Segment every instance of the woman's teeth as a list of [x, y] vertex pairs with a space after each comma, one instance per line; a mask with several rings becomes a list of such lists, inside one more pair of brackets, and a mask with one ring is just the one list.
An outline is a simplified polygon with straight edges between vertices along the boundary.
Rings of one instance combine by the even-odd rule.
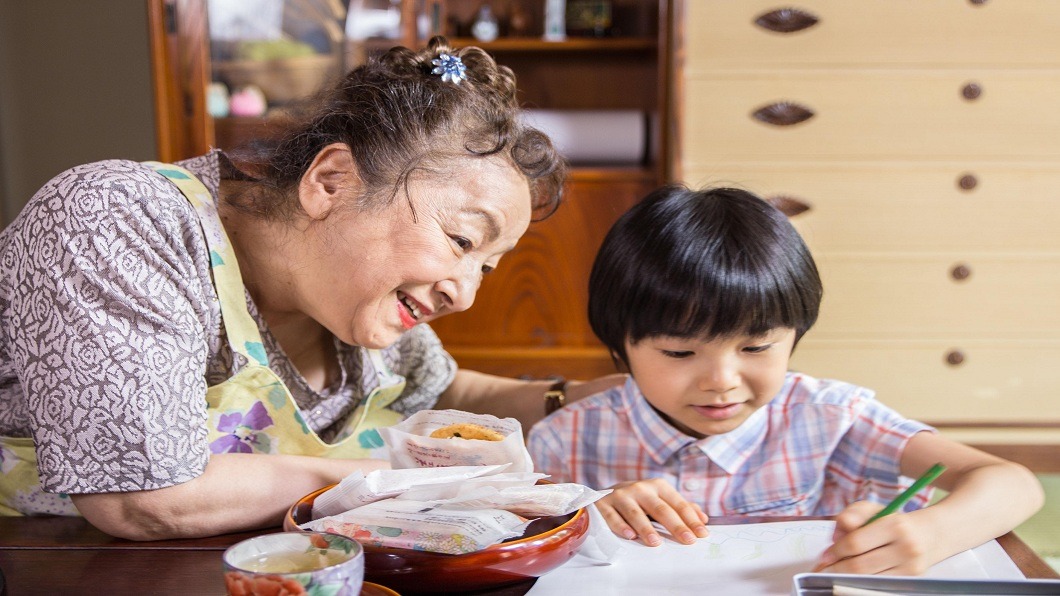
[[419, 319], [422, 315], [417, 305], [405, 296], [403, 295], [399, 297], [399, 298], [415, 319]]

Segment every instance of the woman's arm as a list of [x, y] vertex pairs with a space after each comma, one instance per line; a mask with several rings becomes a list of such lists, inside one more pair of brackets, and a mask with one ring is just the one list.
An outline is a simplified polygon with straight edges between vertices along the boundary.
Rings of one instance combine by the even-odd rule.
[[74, 504], [87, 520], [101, 530], [114, 536], [135, 540], [151, 540], [201, 537], [271, 526], [279, 526], [286, 511], [293, 503], [310, 492], [338, 481], [358, 469], [365, 473], [389, 467], [389, 463], [381, 460], [346, 460], [286, 455], [244, 454], [218, 454], [211, 456], [204, 473], [191, 481], [161, 489], [130, 492], [71, 495]]
[[948, 470], [933, 484], [948, 491], [948, 495], [935, 505], [913, 512], [889, 515], [862, 527], [881, 505], [862, 502], [850, 506], [837, 517], [836, 542], [826, 550], [818, 567], [836, 573], [877, 573], [915, 575], [923, 573], [930, 566], [952, 555], [977, 546], [1012, 530], [1040, 508], [1044, 498], [1041, 486], [1034, 475], [1024, 467], [928, 432], [920, 432], [910, 439], [903, 451], [900, 464], [902, 475], [917, 478], [936, 463], [942, 462]]
[[[522, 425], [525, 432], [545, 415], [544, 395], [554, 381], [525, 381], [460, 369], [452, 382], [435, 405], [435, 409], [453, 409], [518, 419]], [[614, 374], [588, 381], [570, 381], [567, 386], [566, 398], [569, 403], [626, 382], [627, 374]]]

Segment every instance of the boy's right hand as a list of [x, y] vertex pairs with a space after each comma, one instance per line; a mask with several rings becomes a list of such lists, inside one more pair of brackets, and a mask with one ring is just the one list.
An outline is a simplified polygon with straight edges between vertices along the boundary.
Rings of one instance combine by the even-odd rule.
[[678, 542], [691, 545], [696, 539], [708, 536], [706, 525], [708, 517], [699, 506], [684, 499], [673, 486], [663, 479], [655, 479], [626, 482], [615, 485], [611, 493], [597, 501], [596, 505], [611, 529], [615, 534], [631, 540], [639, 537], [647, 546], [659, 546], [662, 540], [651, 521], [659, 522]]

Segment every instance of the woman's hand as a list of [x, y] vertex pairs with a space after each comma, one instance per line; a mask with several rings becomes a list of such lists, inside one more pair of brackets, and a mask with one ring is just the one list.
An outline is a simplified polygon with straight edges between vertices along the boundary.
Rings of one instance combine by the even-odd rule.
[[880, 518], [864, 527], [869, 518], [884, 507], [880, 504], [862, 501], [850, 505], [836, 517], [836, 528], [833, 538], [834, 544], [824, 551], [814, 572], [863, 574], [916, 575], [923, 573], [939, 559], [934, 553], [938, 540], [938, 533], [934, 527], [930, 526], [922, 512], [897, 513]]
[[708, 517], [699, 506], [684, 499], [673, 486], [663, 479], [658, 478], [639, 481], [626, 482], [615, 485], [612, 492], [595, 503], [613, 532], [618, 535], [631, 540], [639, 537], [647, 546], [659, 546], [663, 541], [652, 524], [653, 519], [664, 527], [678, 542], [691, 545], [696, 539], [708, 536], [706, 525]]

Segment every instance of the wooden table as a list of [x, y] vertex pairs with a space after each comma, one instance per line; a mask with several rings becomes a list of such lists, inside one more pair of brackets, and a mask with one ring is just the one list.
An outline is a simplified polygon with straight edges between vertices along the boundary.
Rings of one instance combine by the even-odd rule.
[[[238, 541], [267, 531], [250, 532], [198, 539], [147, 542], [134, 542], [111, 537], [95, 529], [81, 518], [68, 517], [0, 518], [0, 568], [5, 576], [8, 595], [42, 594], [87, 595], [111, 594], [198, 595], [223, 594], [221, 551]], [[1028, 578], [1060, 578], [1058, 574], [1016, 536], [1010, 532], [997, 540]], [[716, 524], [732, 524], [790, 520], [795, 518], [745, 518], [717, 517], [710, 521]], [[494, 595], [524, 594], [534, 583], [529, 581], [488, 593]]]

